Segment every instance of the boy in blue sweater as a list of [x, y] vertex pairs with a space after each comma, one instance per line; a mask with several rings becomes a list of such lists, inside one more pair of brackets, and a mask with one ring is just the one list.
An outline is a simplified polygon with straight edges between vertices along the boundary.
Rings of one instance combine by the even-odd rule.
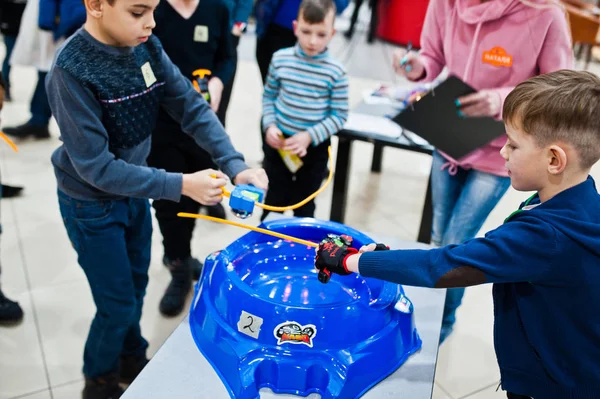
[[[273, 185], [266, 195], [265, 203], [276, 206], [288, 206], [300, 202], [318, 189], [326, 172], [330, 137], [341, 130], [348, 116], [348, 80], [344, 66], [329, 54], [327, 46], [334, 33], [335, 3], [331, 0], [303, 0], [298, 11], [298, 20], [294, 22], [294, 32], [298, 39], [296, 46], [277, 51], [273, 56], [263, 94], [263, 110], [262, 125], [265, 129], [264, 160], [263, 165]], [[294, 211], [295, 216], [314, 217], [315, 205], [313, 200]], [[262, 220], [268, 215], [265, 210]]]
[[[72, 36], [59, 51], [47, 80], [49, 100], [60, 129], [63, 143], [51, 156], [57, 180], [60, 210], [69, 237], [88, 280], [97, 309], [85, 347], [83, 372], [86, 378], [83, 399], [118, 398], [122, 392], [118, 382], [131, 382], [146, 363], [147, 341], [141, 336], [140, 319], [147, 282], [151, 251], [152, 223], [148, 198], [178, 201], [185, 195], [206, 206], [221, 202], [221, 188], [229, 177], [237, 184], [251, 184], [266, 189], [269, 182], [263, 169], [248, 169], [241, 154], [234, 149], [228, 136], [209, 105], [172, 63], [152, 33], [155, 23], [153, 15], [159, 0], [85, 0], [87, 19], [85, 25]], [[207, 170], [185, 174], [150, 168], [145, 163], [150, 150], [152, 132], [160, 108], [181, 124], [182, 130], [194, 137], [198, 144], [210, 153], [222, 172]]]
[[440, 288], [463, 287], [494, 282], [495, 346], [501, 373], [501, 383], [509, 398], [577, 399], [598, 398], [600, 393], [600, 291], [597, 286], [600, 276], [600, 198], [589, 170], [600, 157], [600, 78], [586, 72], [562, 70], [533, 78], [518, 85], [505, 101], [503, 111], [509, 142], [501, 150], [513, 186], [516, 190], [537, 192], [508, 217], [503, 225], [479, 238], [464, 243], [430, 250], [373, 251], [376, 247], [372, 244], [359, 250], [323, 243], [317, 251], [316, 268], [344, 275], [355, 273], [408, 285]]

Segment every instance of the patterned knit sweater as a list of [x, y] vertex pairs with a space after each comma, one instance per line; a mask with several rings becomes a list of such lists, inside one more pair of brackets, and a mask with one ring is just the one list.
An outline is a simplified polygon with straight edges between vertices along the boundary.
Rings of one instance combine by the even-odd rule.
[[151, 135], [160, 106], [181, 123], [183, 131], [193, 136], [200, 146], [208, 151], [223, 172], [232, 178], [247, 167], [242, 155], [236, 152], [227, 134], [206, 101], [195, 91], [189, 80], [183, 77], [164, 52], [158, 39], [151, 35], [149, 42], [133, 47], [112, 47], [99, 42], [82, 28], [60, 48], [46, 82], [50, 105], [59, 127], [63, 144], [51, 156], [60, 190], [77, 199], [116, 199], [124, 197], [137, 197], [180, 201], [183, 175], [147, 167], [146, 160], [150, 150]]

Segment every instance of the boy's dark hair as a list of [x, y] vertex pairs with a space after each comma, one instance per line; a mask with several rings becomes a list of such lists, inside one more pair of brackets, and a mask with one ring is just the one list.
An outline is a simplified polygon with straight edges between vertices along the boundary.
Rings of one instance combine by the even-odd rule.
[[302, 18], [303, 19], [310, 24], [315, 24], [323, 22], [329, 13], [333, 10], [335, 16], [336, 8], [335, 4], [333, 0], [303, 0], [299, 7], [298, 15], [298, 19]]
[[554, 72], [537, 76], [521, 83], [508, 95], [504, 103], [502, 117], [505, 123], [513, 126], [534, 137], [537, 144], [541, 147], [557, 142], [568, 143], [574, 147], [579, 156], [580, 168], [588, 169], [600, 159], [600, 78], [593, 74], [585, 71], [561, 70]]

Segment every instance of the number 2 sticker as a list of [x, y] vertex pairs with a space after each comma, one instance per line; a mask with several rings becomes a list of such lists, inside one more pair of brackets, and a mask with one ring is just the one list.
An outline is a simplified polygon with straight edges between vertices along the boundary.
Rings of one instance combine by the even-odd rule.
[[258, 339], [261, 327], [263, 323], [263, 319], [255, 315], [253, 315], [243, 310], [237, 325], [238, 331], [251, 337]]

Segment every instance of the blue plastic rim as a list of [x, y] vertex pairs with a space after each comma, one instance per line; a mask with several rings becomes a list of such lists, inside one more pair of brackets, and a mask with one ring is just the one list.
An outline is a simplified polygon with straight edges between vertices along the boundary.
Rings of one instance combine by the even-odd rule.
[[[206, 259], [202, 275], [198, 283], [190, 314], [190, 326], [197, 346], [214, 368], [234, 399], [259, 399], [259, 389], [266, 387], [276, 392], [305, 396], [317, 392], [323, 399], [344, 398], [357, 398], [394, 371], [422, 346], [414, 324], [412, 304], [399, 285], [357, 275], [343, 276], [334, 275], [328, 284], [319, 283], [314, 265], [315, 248], [284, 241], [252, 231]], [[292, 218], [267, 222], [261, 227], [319, 243], [328, 234], [346, 234], [354, 237], [354, 247], [374, 242], [369, 237], [349, 227], [334, 222]]]

